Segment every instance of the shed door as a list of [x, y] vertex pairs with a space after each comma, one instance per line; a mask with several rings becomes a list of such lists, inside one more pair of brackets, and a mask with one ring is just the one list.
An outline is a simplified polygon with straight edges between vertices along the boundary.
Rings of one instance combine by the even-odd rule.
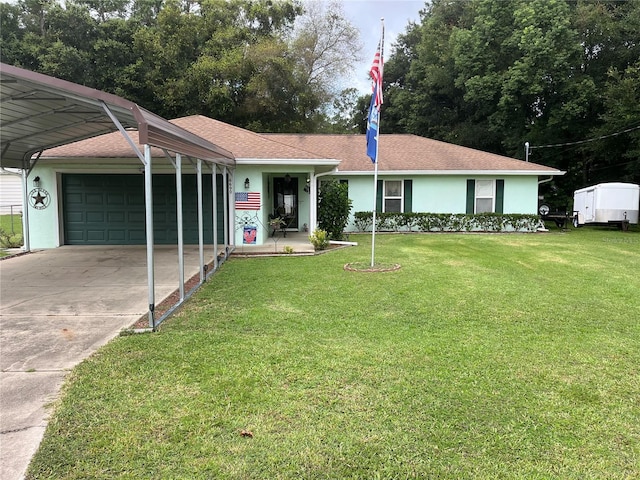
[[[63, 223], [65, 244], [74, 245], [121, 245], [142, 244], [146, 242], [145, 219], [144, 175], [102, 175], [64, 174], [62, 178], [63, 204]], [[157, 175], [153, 175], [154, 241], [157, 244], [177, 244], [177, 225], [175, 175]], [[183, 206], [184, 240], [185, 244], [198, 244], [197, 209], [197, 188], [195, 175], [183, 175]], [[212, 216], [211, 175], [203, 175], [204, 193], [204, 243], [213, 243], [211, 234]], [[223, 243], [223, 198], [222, 177], [217, 175], [218, 209], [218, 241]]]

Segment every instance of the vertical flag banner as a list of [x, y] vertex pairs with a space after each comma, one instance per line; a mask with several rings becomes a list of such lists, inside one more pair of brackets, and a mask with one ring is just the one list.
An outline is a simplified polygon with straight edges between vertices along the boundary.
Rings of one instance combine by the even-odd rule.
[[245, 225], [243, 229], [243, 244], [256, 244], [257, 234], [257, 227], [253, 225]]
[[366, 137], [367, 147], [367, 154], [371, 159], [373, 163], [376, 163], [377, 158], [378, 128], [379, 113], [375, 105], [377, 86], [375, 84], [371, 100], [367, 123]]
[[261, 205], [260, 196], [260, 192], [235, 192], [235, 208], [238, 210], [259, 210]]

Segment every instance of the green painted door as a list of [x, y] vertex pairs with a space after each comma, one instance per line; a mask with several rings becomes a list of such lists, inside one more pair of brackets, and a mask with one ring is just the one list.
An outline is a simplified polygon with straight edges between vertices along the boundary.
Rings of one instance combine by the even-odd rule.
[[[97, 245], [108, 244], [113, 245], [142, 244], [146, 242], [145, 228], [144, 175], [120, 175], [64, 174], [62, 178], [63, 218], [65, 244], [74, 245]], [[153, 175], [154, 239], [156, 244], [177, 244], [177, 225], [175, 175]], [[198, 244], [197, 207], [197, 180], [195, 175], [183, 175], [183, 206], [184, 240], [186, 244]], [[204, 242], [211, 245], [212, 205], [211, 175], [203, 175]], [[223, 204], [222, 175], [217, 175], [218, 209], [218, 242], [223, 243]]]

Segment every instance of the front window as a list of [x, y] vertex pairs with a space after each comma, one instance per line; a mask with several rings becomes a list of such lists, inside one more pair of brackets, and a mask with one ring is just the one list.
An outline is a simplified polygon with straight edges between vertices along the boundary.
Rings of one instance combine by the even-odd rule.
[[475, 185], [475, 213], [489, 213], [494, 212], [495, 202], [495, 182], [492, 180], [476, 180]]
[[403, 198], [403, 182], [400, 180], [392, 180], [394, 181], [384, 180], [384, 188], [383, 211], [386, 212], [402, 212]]

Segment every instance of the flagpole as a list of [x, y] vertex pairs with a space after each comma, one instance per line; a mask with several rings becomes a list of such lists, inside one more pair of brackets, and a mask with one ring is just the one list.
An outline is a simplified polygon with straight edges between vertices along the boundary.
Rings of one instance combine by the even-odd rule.
[[[372, 219], [373, 223], [372, 230], [372, 241], [371, 264], [371, 268], [373, 268], [375, 263], [375, 243], [376, 221], [377, 199], [377, 188], [378, 166], [378, 148], [379, 142], [377, 142], [376, 147], [376, 161], [374, 165], [373, 195], [373, 215]], [[377, 119], [378, 117], [378, 135], [379, 135], [379, 127], [380, 116], [378, 111]]]
[[[373, 268], [375, 264], [375, 244], [376, 222], [377, 198], [377, 181], [378, 173], [379, 151], [380, 129], [380, 108], [377, 111], [377, 132], [376, 149], [374, 167], [373, 194], [372, 239], [371, 264], [371, 268]], [[381, 38], [379, 46], [380, 50], [380, 62], [381, 68], [383, 68], [384, 60], [383, 50], [384, 48], [384, 18], [381, 18]], [[380, 87], [382, 87], [382, 83], [380, 81]]]

